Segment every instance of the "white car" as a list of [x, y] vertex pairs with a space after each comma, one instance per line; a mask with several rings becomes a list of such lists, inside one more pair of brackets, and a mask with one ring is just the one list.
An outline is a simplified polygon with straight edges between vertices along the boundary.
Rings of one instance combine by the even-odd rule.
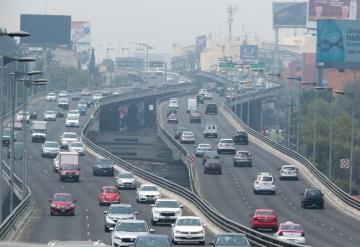
[[103, 95], [98, 93], [99, 94], [95, 94], [92, 96], [94, 101], [97, 101], [103, 98]]
[[117, 183], [116, 186], [120, 189], [136, 189], [136, 178], [132, 173], [128, 172], [122, 172], [118, 174], [116, 178], [115, 178]]
[[278, 239], [284, 241], [299, 244], [305, 244], [306, 242], [304, 229], [303, 229], [302, 225], [294, 223], [291, 221], [287, 221], [285, 222], [280, 224], [278, 230], [273, 236]]
[[207, 93], [208, 93], [207, 89], [201, 88], [203, 89], [200, 89], [198, 94], [203, 96]]
[[281, 169], [280, 170], [279, 178], [280, 180], [287, 179], [293, 179], [298, 180], [298, 168], [292, 165], [283, 165]]
[[110, 230], [113, 230], [112, 234], [111, 235], [111, 244], [113, 247], [128, 246], [133, 246], [133, 244], [138, 236], [141, 236], [150, 234], [150, 232], [154, 232], [154, 230], [148, 228], [147, 224], [144, 220], [140, 220], [129, 219], [125, 220], [120, 220], [116, 225], [114, 229], [110, 226]]
[[160, 192], [156, 185], [150, 184], [142, 184], [137, 190], [136, 194], [136, 198], [137, 202], [153, 202], [161, 197]]
[[151, 221], [152, 225], [156, 225], [158, 223], [170, 223], [175, 222], [178, 217], [182, 216], [182, 211], [183, 205], [181, 205], [174, 199], [157, 199], [153, 205], [150, 206], [152, 207], [151, 212], [152, 216]]
[[228, 153], [235, 154], [235, 144], [233, 140], [231, 139], [223, 139], [225, 138], [221, 139], [220, 140], [217, 145], [217, 151], [219, 154], [222, 153]]
[[65, 122], [65, 126], [68, 127], [78, 127], [80, 126], [80, 122], [79, 118], [75, 115], [69, 115], [68, 113], [68, 115]]
[[51, 102], [56, 102], [57, 97], [55, 93], [48, 93], [46, 96], [46, 101]]
[[57, 142], [51, 141], [45, 141], [45, 142], [42, 146], [41, 157], [56, 157], [60, 150], [59, 145]]
[[[16, 120], [19, 121], [23, 121], [24, 117], [23, 111], [21, 111], [17, 113], [16, 116]], [[29, 112], [25, 112], [25, 118], [27, 123], [31, 122], [30, 121], [30, 114]]]
[[180, 137], [180, 143], [190, 143], [194, 144], [195, 142], [195, 137], [192, 131], [183, 131]]
[[64, 132], [62, 136], [60, 136], [60, 146], [63, 148], [68, 148], [69, 144], [72, 142], [78, 142], [79, 140], [79, 138], [75, 132]]
[[207, 92], [202, 95], [204, 95], [204, 99], [210, 100], [213, 99], [212, 93]]
[[84, 146], [82, 142], [73, 142], [69, 144], [68, 149], [70, 151], [74, 151], [78, 153], [78, 154], [82, 156], [85, 155], [85, 150]]
[[171, 98], [169, 102], [169, 103], [168, 107], [171, 108], [178, 108], [179, 104], [178, 106], [178, 102], [177, 98]]
[[69, 95], [68, 91], [62, 90], [64, 91], [60, 91], [58, 95], [59, 98], [64, 97], [68, 97]]
[[258, 177], [254, 180], [253, 189], [254, 193], [256, 194], [262, 192], [270, 193], [275, 195], [276, 194], [275, 187], [275, 180], [271, 173], [267, 172], [261, 172], [256, 176]]
[[203, 134], [204, 132], [204, 136], [205, 138], [209, 137], [212, 137], [217, 138], [218, 136], [218, 129], [216, 124], [207, 123], [204, 129]]
[[181, 242], [187, 243], [191, 242], [196, 242], [203, 245], [205, 242], [205, 230], [204, 228], [205, 226], [201, 221], [199, 217], [191, 216], [182, 216], [177, 218], [175, 224], [172, 224], [172, 240], [174, 244]]
[[80, 118], [80, 112], [77, 110], [69, 110], [67, 114], [67, 117], [72, 116], [70, 117], [75, 117]]
[[58, 153], [57, 156], [54, 158], [53, 163], [53, 170], [54, 172], [58, 172], [60, 164], [60, 156]]
[[212, 150], [211, 147], [211, 145], [209, 144], [202, 143], [198, 144], [195, 155], [197, 157], [203, 157], [205, 153]]
[[47, 121], [56, 121], [56, 113], [55, 111], [47, 110], [44, 114], [44, 120]]

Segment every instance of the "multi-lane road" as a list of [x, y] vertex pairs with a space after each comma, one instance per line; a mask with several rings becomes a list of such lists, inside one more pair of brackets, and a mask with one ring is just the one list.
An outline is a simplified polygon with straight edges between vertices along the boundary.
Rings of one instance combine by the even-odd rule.
[[[102, 185], [113, 185], [116, 181], [111, 177], [96, 177], [92, 175], [92, 165], [95, 159], [90, 153], [80, 157], [81, 174], [79, 183], [65, 182], [59, 182], [57, 174], [52, 169], [53, 159], [47, 158], [41, 158], [40, 154], [41, 150], [41, 143], [31, 143], [31, 138], [27, 138], [30, 140], [28, 147], [28, 179], [35, 205], [33, 212], [20, 233], [17, 237], [17, 241], [37, 243], [46, 243], [51, 240], [102, 240], [109, 244], [110, 242], [110, 233], [104, 233], [104, 210], [107, 208], [99, 206], [96, 198]], [[71, 193], [78, 201], [76, 204], [76, 214], [74, 217], [68, 216], [50, 216], [49, 203], [48, 199], [56, 192], [62, 192]], [[171, 228], [168, 226], [156, 226], [154, 227], [150, 225], [150, 206], [147, 204], [140, 204], [136, 202], [134, 190], [122, 190], [121, 195], [122, 203], [130, 203], [139, 213], [137, 218], [146, 220], [150, 228], [154, 229], [156, 234], [165, 234], [170, 235]], [[57, 121], [48, 123], [48, 131], [47, 140], [51, 140], [58, 141], [60, 136], [65, 130], [77, 132], [80, 136], [81, 128], [66, 128], [64, 119], [58, 118]], [[44, 111], [56, 108], [56, 103], [49, 103], [44, 100], [34, 105], [38, 113], [38, 118], [41, 119]], [[80, 123], [82, 127], [94, 109], [94, 107], [88, 110], [86, 117], [82, 115]], [[16, 173], [20, 176], [21, 161], [16, 161]], [[70, 109], [75, 107], [75, 103], [72, 103]], [[23, 135], [20, 130], [19, 136]]]
[[[290, 220], [303, 224], [307, 240], [307, 244], [318, 247], [339, 246], [360, 246], [360, 239], [358, 227], [359, 222], [341, 212], [326, 202], [324, 210], [310, 209], [304, 209], [300, 208], [301, 194], [305, 188], [311, 188], [310, 183], [300, 174], [299, 181], [282, 181], [278, 180], [279, 169], [285, 163], [270, 152], [250, 142], [248, 146], [238, 146], [237, 149], [250, 151], [253, 155], [253, 167], [233, 167], [233, 155], [224, 154], [220, 156], [223, 164], [223, 175], [212, 175], [204, 174], [200, 158], [197, 159], [195, 173], [197, 183], [202, 196], [226, 216], [244, 225], [249, 225], [251, 212], [259, 208], [267, 208], [274, 209], [277, 213], [279, 222]], [[185, 127], [194, 132], [196, 139], [196, 144], [183, 144], [189, 153], [194, 154], [198, 143], [209, 143], [216, 151], [216, 145], [219, 138], [232, 138], [236, 128], [220, 113], [216, 115], [205, 115], [205, 105], [199, 105], [202, 116], [202, 124], [190, 124], [188, 114], [186, 113], [187, 97], [181, 97], [179, 101], [178, 125]], [[275, 177], [276, 195], [253, 194], [253, 180], [260, 171], [270, 171]], [[218, 127], [218, 138], [203, 138], [203, 130], [206, 123], [215, 123]], [[166, 113], [169, 102], [164, 102], [160, 106], [162, 124], [172, 135], [177, 125], [166, 123]], [[212, 101], [221, 105], [223, 98], [215, 97]]]

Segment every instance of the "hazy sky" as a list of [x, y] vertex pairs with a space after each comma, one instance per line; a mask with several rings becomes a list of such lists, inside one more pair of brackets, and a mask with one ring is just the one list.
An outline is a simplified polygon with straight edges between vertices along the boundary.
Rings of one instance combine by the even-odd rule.
[[203, 34], [210, 34], [224, 37], [227, 33], [227, 20], [226, 5], [231, 4], [237, 5], [237, 11], [234, 16], [233, 35], [237, 36], [245, 32], [252, 35], [256, 32], [262, 39], [273, 40], [272, 19], [272, 0], [144, 0], [0, 0], [0, 26], [5, 27], [9, 30], [20, 30], [20, 13], [33, 14], [60, 14], [71, 15], [73, 21], [90, 21], [92, 30], [92, 45], [96, 48], [110, 46], [117, 48], [121, 46], [126, 48], [128, 42], [147, 42], [156, 48], [153, 52], [163, 52], [170, 53], [174, 42], [178, 42], [182, 44], [193, 44], [196, 36]]

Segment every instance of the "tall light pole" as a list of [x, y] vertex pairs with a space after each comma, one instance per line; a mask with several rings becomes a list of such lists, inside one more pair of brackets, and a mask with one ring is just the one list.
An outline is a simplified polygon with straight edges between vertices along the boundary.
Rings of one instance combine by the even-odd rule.
[[332, 171], [332, 151], [333, 133], [333, 113], [334, 111], [333, 104], [330, 104], [330, 126], [329, 143], [329, 152], [328, 169], [328, 177], [331, 181]]
[[353, 155], [354, 137], [354, 127], [355, 121], [354, 123], [355, 113], [355, 99], [354, 101], [355, 94], [350, 92], [337, 91], [336, 93], [339, 94], [351, 97], [352, 101], [352, 112], [351, 131], [351, 139], [350, 154], [350, 158], [349, 177], [349, 195], [353, 194], [352, 193], [352, 186], [353, 168], [354, 163], [353, 160]]

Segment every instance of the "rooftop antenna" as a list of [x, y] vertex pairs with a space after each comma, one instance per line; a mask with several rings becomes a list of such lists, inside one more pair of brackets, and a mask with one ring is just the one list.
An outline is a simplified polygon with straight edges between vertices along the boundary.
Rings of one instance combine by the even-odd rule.
[[232, 38], [232, 25], [234, 18], [233, 20], [233, 16], [236, 11], [236, 6], [234, 5], [228, 5], [227, 8], [228, 17], [228, 21], [226, 22], [228, 22], [229, 34], [229, 40], [233, 39]]

